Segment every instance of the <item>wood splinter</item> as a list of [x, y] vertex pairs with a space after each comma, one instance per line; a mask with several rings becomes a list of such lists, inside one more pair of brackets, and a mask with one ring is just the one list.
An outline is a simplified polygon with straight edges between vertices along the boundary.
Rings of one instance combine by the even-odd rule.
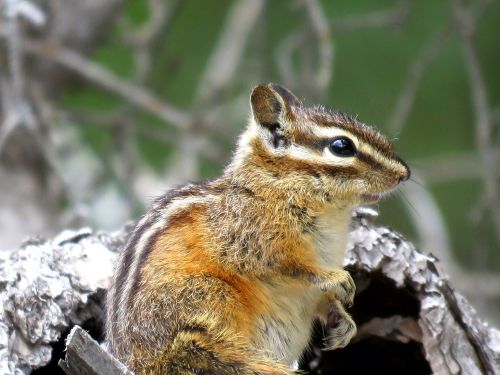
[[64, 371], [67, 375], [134, 375], [126, 367], [114, 357], [103, 349], [93, 338], [79, 326], [74, 326], [66, 340], [66, 355], [65, 360], [60, 360], [58, 364]]

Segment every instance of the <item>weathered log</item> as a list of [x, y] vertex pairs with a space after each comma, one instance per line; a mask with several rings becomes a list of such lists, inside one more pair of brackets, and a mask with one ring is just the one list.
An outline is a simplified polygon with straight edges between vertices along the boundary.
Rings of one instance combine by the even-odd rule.
[[79, 326], [75, 326], [71, 331], [66, 340], [66, 360], [59, 360], [59, 366], [69, 375], [134, 375], [126, 367], [110, 354], [106, 351]]
[[70, 328], [74, 325], [79, 324], [92, 329], [95, 335], [100, 335], [103, 314], [102, 310], [103, 298], [117, 253], [126, 234], [122, 232], [107, 235], [93, 234], [88, 228], [77, 231], [65, 231], [51, 241], [29, 241], [20, 248], [1, 260], [0, 271], [0, 374], [29, 374], [32, 370], [48, 366], [53, 369], [57, 367], [57, 361], [62, 354], [63, 346], [57, 353], [53, 348], [56, 343], [61, 343]]
[[[330, 352], [321, 351], [322, 336], [320, 331], [313, 337], [312, 350], [302, 360], [300, 367], [312, 373], [326, 373], [334, 369], [336, 374], [370, 372], [418, 374], [500, 374], [500, 331], [486, 325], [462, 296], [453, 290], [437, 259], [419, 251], [399, 234], [387, 228], [374, 226], [369, 221], [369, 211], [365, 211], [354, 219], [345, 264], [350, 269], [357, 284], [357, 295], [351, 312], [359, 328], [359, 333], [347, 348]], [[102, 341], [103, 298], [117, 253], [128, 233], [127, 229], [113, 234], [96, 234], [89, 230], [67, 231], [50, 241], [30, 241], [0, 261], [0, 299], [3, 307], [0, 311], [0, 374], [27, 374], [36, 368], [38, 373], [56, 373], [57, 363], [63, 354], [65, 336], [74, 325], [83, 325], [97, 341]], [[68, 354], [79, 356], [92, 356], [92, 352], [80, 353], [80, 349], [68, 348]], [[69, 355], [67, 369], [72, 367]]]

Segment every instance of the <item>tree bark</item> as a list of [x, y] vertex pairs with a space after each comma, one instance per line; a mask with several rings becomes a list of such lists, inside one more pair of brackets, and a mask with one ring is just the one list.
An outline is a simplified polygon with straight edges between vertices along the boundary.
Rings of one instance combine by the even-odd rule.
[[[330, 352], [321, 351], [322, 333], [319, 329], [312, 338], [312, 348], [300, 363], [300, 368], [311, 373], [361, 373], [370, 368], [371, 372], [425, 374], [500, 374], [500, 332], [480, 320], [475, 311], [461, 295], [454, 291], [436, 258], [421, 252], [399, 234], [387, 228], [373, 225], [370, 221], [372, 210], [362, 210], [356, 214], [353, 221], [345, 264], [352, 273], [357, 285], [356, 299], [351, 311], [360, 331], [347, 348]], [[102, 342], [103, 308], [104, 295], [112, 273], [113, 263], [130, 230], [129, 225], [122, 230], [111, 234], [95, 233], [88, 229], [65, 231], [52, 240], [32, 240], [0, 261], [0, 299], [3, 307], [0, 311], [0, 373], [30, 373], [36, 368], [38, 373], [55, 373], [58, 361], [63, 357], [64, 341], [73, 325], [81, 325], [96, 340]], [[68, 348], [66, 370], [83, 356], [106, 355], [96, 349], [95, 345], [80, 332], [78, 338], [81, 344]], [[71, 374], [76, 374], [75, 370], [67, 370]], [[86, 354], [82, 348], [90, 348]]]
[[107, 352], [83, 330], [80, 326], [75, 326], [71, 331], [66, 341], [66, 359], [59, 361], [59, 366], [63, 369], [66, 374], [75, 375], [134, 375], [128, 369], [115, 358]]

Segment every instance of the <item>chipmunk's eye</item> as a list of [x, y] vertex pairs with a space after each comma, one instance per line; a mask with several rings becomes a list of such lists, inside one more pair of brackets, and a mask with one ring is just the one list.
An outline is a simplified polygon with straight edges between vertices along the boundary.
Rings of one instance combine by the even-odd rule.
[[348, 138], [344, 136], [340, 136], [333, 139], [329, 145], [329, 149], [333, 154], [338, 156], [345, 157], [353, 156], [357, 153], [354, 145], [352, 141]]

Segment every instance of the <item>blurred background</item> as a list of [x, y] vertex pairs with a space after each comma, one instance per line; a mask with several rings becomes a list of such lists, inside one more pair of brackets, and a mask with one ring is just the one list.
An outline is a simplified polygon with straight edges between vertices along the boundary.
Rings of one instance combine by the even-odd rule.
[[393, 140], [402, 157], [412, 166], [414, 179], [378, 206], [380, 223], [398, 229], [424, 251], [440, 258], [455, 284], [493, 324], [500, 325], [500, 29], [500, 1], [332, 0], [0, 0], [0, 249], [17, 248], [24, 239], [35, 236], [48, 237], [66, 228], [89, 226], [102, 230], [114, 230], [142, 214], [153, 197], [176, 184], [219, 176], [249, 115], [249, 93], [255, 84], [268, 81], [283, 83], [308, 103], [319, 103], [357, 115], [360, 120], [374, 125]]

